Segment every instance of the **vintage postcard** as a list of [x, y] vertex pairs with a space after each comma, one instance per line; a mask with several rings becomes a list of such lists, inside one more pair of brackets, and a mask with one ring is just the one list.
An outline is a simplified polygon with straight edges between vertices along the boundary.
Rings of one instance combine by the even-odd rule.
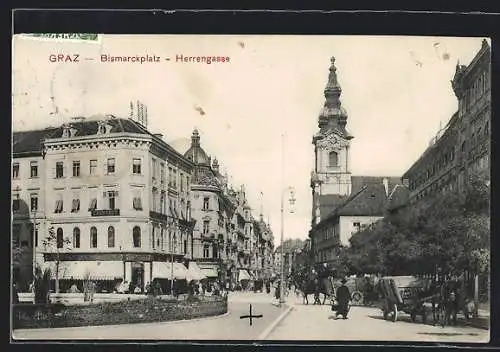
[[12, 340], [149, 340], [342, 341], [471, 342], [484, 343], [490, 340], [490, 187], [491, 43], [489, 38], [373, 36], [181, 35], [25, 34], [13, 36], [12, 197]]

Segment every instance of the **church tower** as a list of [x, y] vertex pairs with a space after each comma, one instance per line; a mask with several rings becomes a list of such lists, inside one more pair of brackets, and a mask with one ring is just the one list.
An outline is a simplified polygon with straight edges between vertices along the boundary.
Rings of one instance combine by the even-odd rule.
[[313, 137], [313, 142], [315, 153], [315, 167], [311, 175], [311, 185], [313, 196], [313, 224], [317, 223], [321, 220], [320, 216], [321, 198], [325, 196], [337, 197], [348, 196], [351, 191], [351, 176], [349, 158], [349, 154], [350, 140], [354, 137], [346, 130], [347, 118], [347, 113], [341, 105], [340, 96], [342, 91], [337, 78], [335, 63], [335, 58], [332, 56], [328, 81], [324, 92], [325, 102], [318, 119], [319, 132]]

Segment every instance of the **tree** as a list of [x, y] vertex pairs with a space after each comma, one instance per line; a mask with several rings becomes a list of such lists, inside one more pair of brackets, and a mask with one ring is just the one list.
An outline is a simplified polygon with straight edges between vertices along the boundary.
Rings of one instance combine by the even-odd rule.
[[68, 237], [57, 234], [53, 226], [50, 226], [48, 230], [48, 234], [46, 238], [42, 241], [43, 247], [44, 245], [46, 251], [50, 252], [55, 254], [54, 258], [55, 266], [55, 292], [59, 294], [59, 278], [61, 261], [60, 258], [60, 249], [69, 249], [69, 245], [71, 242]]
[[28, 246], [21, 246], [18, 241], [14, 241], [12, 248], [12, 266], [14, 270], [13, 282], [16, 283], [17, 287], [22, 290], [27, 290], [29, 283], [32, 279], [31, 275], [26, 271], [27, 267], [31, 267], [31, 258], [30, 254], [32, 253]]
[[434, 273], [437, 268], [449, 273], [459, 273], [465, 270], [476, 273], [489, 271], [489, 258], [490, 214], [489, 210], [490, 198], [490, 190], [489, 175], [483, 174], [471, 174], [462, 192], [451, 192], [435, 195], [403, 209], [396, 213], [389, 213], [382, 219], [353, 235], [350, 239], [350, 246], [340, 252], [341, 261], [351, 274], [372, 273], [382, 273], [394, 275], [425, 273]]
[[35, 298], [35, 303], [48, 303], [48, 297], [50, 286], [51, 271], [47, 268], [44, 270], [41, 269], [39, 265], [35, 267], [34, 291]]

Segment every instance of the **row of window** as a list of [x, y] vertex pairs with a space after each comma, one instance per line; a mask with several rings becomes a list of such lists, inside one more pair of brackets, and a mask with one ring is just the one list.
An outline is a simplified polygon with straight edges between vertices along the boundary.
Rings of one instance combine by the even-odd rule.
[[[55, 166], [54, 173], [54, 178], [64, 178], [66, 173], [65, 167], [63, 161], [57, 161]], [[116, 162], [115, 158], [107, 158], [105, 166], [105, 173], [109, 175], [115, 174], [116, 170]], [[81, 177], [81, 161], [75, 159], [72, 163], [72, 177]], [[97, 169], [98, 165], [98, 159], [89, 160], [89, 176], [96, 176], [98, 173]], [[141, 158], [133, 158], [132, 173], [140, 175], [141, 173]], [[30, 177], [34, 178], [38, 177], [38, 161], [30, 161]], [[13, 165], [12, 174], [13, 179], [19, 179], [20, 175], [20, 164], [16, 161]]]
[[[109, 210], [117, 209], [118, 199], [118, 191], [103, 191], [104, 207]], [[55, 202], [54, 213], [60, 213], [64, 212], [64, 203], [62, 194], [58, 194]], [[37, 212], [39, 205], [38, 194], [30, 194], [30, 212]], [[72, 200], [71, 207], [71, 213], [78, 213], [81, 207], [79, 195], [75, 194]], [[140, 195], [135, 195], [133, 198], [132, 208], [138, 211], [143, 210], [142, 205], [142, 201]], [[14, 212], [20, 211], [21, 201], [19, 194], [14, 194], [13, 199], [12, 208]], [[88, 211], [97, 210], [97, 195], [90, 195]]]
[[469, 111], [475, 103], [483, 94], [489, 90], [489, 71], [484, 71], [480, 74], [476, 78], [465, 92], [464, 96], [461, 102], [462, 111]]
[[[481, 125], [477, 126], [477, 125], [472, 128], [471, 136], [469, 140], [470, 145], [470, 149], [474, 148], [478, 145], [482, 143], [485, 139], [489, 138], [489, 121], [486, 121], [486, 122], [483, 128]], [[465, 140], [462, 145], [462, 152], [465, 152], [466, 144], [465, 146], [466, 142]]]
[[[159, 178], [161, 184], [166, 184], [165, 163], [161, 162], [158, 162], [158, 160], [153, 158], [152, 161], [152, 179], [155, 180]], [[173, 188], [177, 188], [177, 169], [172, 167], [168, 167], [168, 186]], [[180, 180], [179, 179], [180, 187], [180, 191], [183, 192], [188, 189], [189, 180], [188, 176], [180, 172], [179, 176]]]
[[[30, 177], [33, 178], [37, 178], [38, 176], [38, 161], [30, 161]], [[12, 175], [13, 179], [19, 179], [20, 175], [20, 165], [18, 162], [14, 162], [12, 166]]]
[[[410, 190], [414, 190], [427, 182], [431, 178], [450, 163], [454, 161], [454, 150], [452, 149], [447, 152], [442, 154], [432, 166], [424, 172], [414, 181], [410, 183]], [[468, 149], [470, 153], [470, 151], [475, 147], [484, 141], [484, 139], [489, 137], [490, 129], [489, 125], [489, 121], [486, 121], [484, 127], [480, 126], [476, 128], [472, 131], [470, 139], [463, 141], [460, 148], [461, 155], [464, 156]]]
[[[141, 248], [141, 230], [139, 226], [135, 226], [132, 231], [133, 243], [133, 248]], [[98, 248], [98, 233], [97, 228], [93, 226], [90, 228], [89, 243], [90, 248]], [[107, 248], [115, 248], [115, 228], [109, 225], [107, 233]], [[72, 242], [73, 248], [81, 248], [81, 230], [76, 226], [73, 230], [73, 240]], [[63, 248], [65, 242], [63, 230], [61, 227], [56, 230], [56, 244], [57, 248]], [[155, 248], [155, 241], [158, 248], [163, 248], [163, 233], [162, 231], [161, 242], [159, 236], [155, 236], [153, 229], [153, 236], [152, 247]], [[174, 249], [177, 249], [177, 240], [174, 233], [172, 242]], [[187, 253], [187, 240], [184, 240], [184, 253]]]

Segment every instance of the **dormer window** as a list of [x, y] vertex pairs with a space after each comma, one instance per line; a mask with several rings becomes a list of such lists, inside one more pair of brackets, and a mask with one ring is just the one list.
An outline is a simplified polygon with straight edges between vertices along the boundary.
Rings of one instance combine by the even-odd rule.
[[63, 128], [63, 138], [69, 138], [71, 136], [70, 133], [70, 126], [68, 125], [64, 125]]
[[98, 124], [98, 129], [97, 134], [107, 134], [111, 132], [112, 126], [107, 123], [103, 121], [99, 121]]
[[64, 126], [63, 124], [63, 138], [67, 138], [74, 137], [76, 134], [77, 130], [74, 128], [69, 124], [65, 124]]

